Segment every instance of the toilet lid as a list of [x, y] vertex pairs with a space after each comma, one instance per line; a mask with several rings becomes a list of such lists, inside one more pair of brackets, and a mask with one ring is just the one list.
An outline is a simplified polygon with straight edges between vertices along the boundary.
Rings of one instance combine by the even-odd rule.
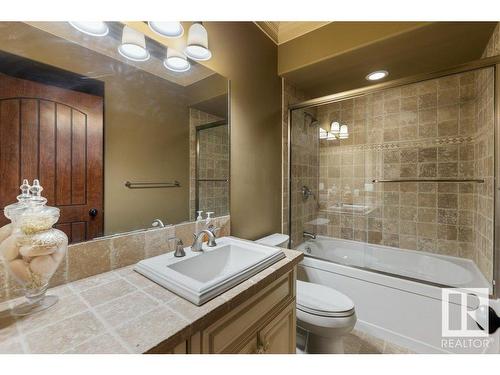
[[336, 317], [353, 315], [354, 311], [354, 303], [350, 298], [339, 292], [329, 287], [318, 284], [297, 280], [297, 308], [305, 312], [321, 316], [329, 316]]

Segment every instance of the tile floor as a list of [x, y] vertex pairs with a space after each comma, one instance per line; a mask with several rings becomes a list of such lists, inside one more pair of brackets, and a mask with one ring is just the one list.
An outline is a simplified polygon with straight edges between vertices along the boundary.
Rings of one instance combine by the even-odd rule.
[[[413, 352], [407, 349], [394, 344], [388, 341], [380, 339], [355, 329], [349, 334], [344, 337], [344, 348], [345, 354], [413, 354]], [[299, 328], [297, 339], [297, 352], [301, 353], [303, 348], [304, 338], [302, 330]]]
[[357, 330], [353, 330], [350, 334], [344, 337], [344, 349], [346, 354], [411, 354], [414, 353], [407, 349], [394, 344], [388, 341], [380, 339]]

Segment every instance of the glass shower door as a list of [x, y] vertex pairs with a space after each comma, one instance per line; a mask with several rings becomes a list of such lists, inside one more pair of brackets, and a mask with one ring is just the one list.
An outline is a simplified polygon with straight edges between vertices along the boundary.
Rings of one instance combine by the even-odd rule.
[[196, 200], [195, 207], [196, 211], [214, 212], [213, 217], [223, 216], [229, 214], [229, 140], [228, 127], [226, 123], [215, 123], [198, 127], [196, 132], [197, 142], [196, 173]]

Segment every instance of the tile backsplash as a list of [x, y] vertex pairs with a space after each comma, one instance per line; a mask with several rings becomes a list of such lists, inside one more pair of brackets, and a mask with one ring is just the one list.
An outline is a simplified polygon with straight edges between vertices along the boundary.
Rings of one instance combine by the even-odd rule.
[[[66, 256], [51, 280], [51, 287], [74, 281], [133, 264], [143, 259], [163, 254], [174, 250], [176, 238], [181, 239], [186, 246], [190, 246], [193, 239], [193, 233], [198, 229], [202, 229], [203, 224], [192, 222], [187, 222], [158, 229], [152, 229], [144, 231], [113, 236], [70, 245]], [[21, 288], [8, 274], [2, 260], [0, 260], [0, 302], [24, 295]], [[230, 235], [230, 215], [214, 218], [214, 226], [221, 228], [218, 237]]]

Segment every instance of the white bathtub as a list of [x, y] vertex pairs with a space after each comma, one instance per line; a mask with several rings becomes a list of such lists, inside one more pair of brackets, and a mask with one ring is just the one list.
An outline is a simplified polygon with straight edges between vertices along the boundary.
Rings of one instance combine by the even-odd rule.
[[[441, 316], [441, 287], [476, 288], [487, 288], [491, 291], [491, 287], [475, 264], [470, 260], [421, 252], [319, 236], [314, 240], [309, 240], [298, 246], [298, 250], [303, 251], [306, 257], [299, 267], [299, 278], [305, 280], [329, 286], [349, 296], [354, 302], [358, 319], [357, 328], [370, 334], [403, 346], [420, 353], [458, 352], [457, 353], [498, 352], [498, 330], [495, 335], [496, 339], [486, 348], [443, 348], [441, 330], [442, 325]], [[450, 314], [460, 315], [459, 305], [450, 303]]]

